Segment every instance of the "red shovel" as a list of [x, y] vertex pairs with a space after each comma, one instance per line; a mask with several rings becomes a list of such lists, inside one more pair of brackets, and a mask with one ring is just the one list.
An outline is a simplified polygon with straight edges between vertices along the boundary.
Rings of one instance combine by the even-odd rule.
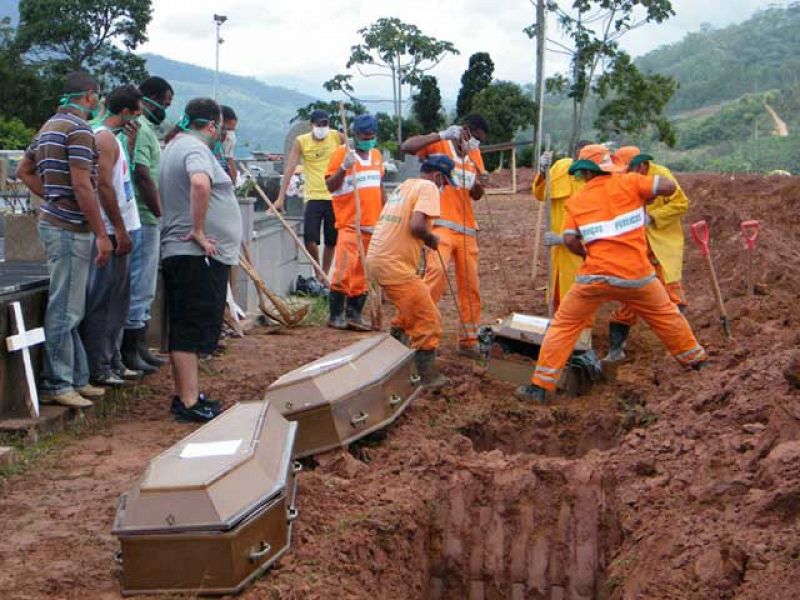
[[724, 304], [715, 270], [711, 257], [709, 249], [709, 232], [707, 222], [702, 220], [692, 224], [691, 229], [693, 239], [698, 244], [705, 259], [708, 270], [711, 283], [720, 314], [720, 321], [725, 336], [729, 339], [733, 338], [730, 322]]
[[755, 249], [755, 245], [760, 233], [760, 221], [756, 220], [741, 221], [740, 228], [741, 234], [745, 242], [746, 248], [746, 277], [748, 296], [754, 296], [754, 284], [753, 257]]

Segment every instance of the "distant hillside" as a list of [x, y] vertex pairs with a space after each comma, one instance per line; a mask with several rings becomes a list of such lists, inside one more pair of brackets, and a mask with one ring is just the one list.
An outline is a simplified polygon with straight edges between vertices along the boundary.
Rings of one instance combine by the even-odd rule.
[[[282, 151], [284, 138], [289, 128], [289, 122], [299, 108], [313, 101], [313, 97], [281, 87], [268, 85], [254, 78], [220, 73], [218, 98], [221, 103], [232, 106], [240, 118], [237, 134], [240, 152], [245, 154], [252, 150]], [[176, 99], [169, 113], [170, 117], [175, 120], [179, 119], [186, 102], [193, 97], [210, 96], [213, 92], [213, 70], [168, 59], [159, 55], [145, 54], [148, 71], [153, 75], [162, 76], [172, 84], [176, 92]]]
[[659, 48], [637, 59], [636, 63], [644, 72], [655, 72], [672, 76], [681, 84], [667, 109], [673, 113], [695, 109], [738, 98], [745, 94], [788, 88], [800, 82], [800, 3], [794, 3], [785, 8], [770, 8], [758, 12], [745, 22], [717, 30], [707, 27], [702, 31], [689, 34], [679, 42]]

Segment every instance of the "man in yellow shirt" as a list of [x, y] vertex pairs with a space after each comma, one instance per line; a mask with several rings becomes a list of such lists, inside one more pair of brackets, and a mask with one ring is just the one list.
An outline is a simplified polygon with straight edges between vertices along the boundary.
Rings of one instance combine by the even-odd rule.
[[[653, 265], [658, 278], [667, 290], [670, 299], [682, 313], [686, 310], [687, 303], [681, 284], [684, 247], [684, 235], [680, 219], [688, 211], [689, 201], [674, 176], [669, 169], [653, 162], [653, 157], [647, 154], [642, 154], [639, 148], [634, 146], [626, 146], [618, 149], [614, 156], [618, 163], [627, 166], [629, 172], [633, 172], [648, 176], [660, 176], [673, 182], [677, 189], [670, 196], [658, 196], [646, 207], [646, 234], [648, 245], [648, 257]], [[624, 360], [625, 356], [624, 347], [632, 325], [637, 322], [637, 314], [624, 302], [611, 316], [609, 328], [609, 352], [605, 360], [613, 362]]]
[[[576, 194], [582, 189], [584, 182], [569, 174], [569, 169], [573, 162], [573, 158], [567, 157], [558, 160], [550, 166], [552, 159], [552, 153], [545, 152], [540, 159], [541, 172], [536, 175], [532, 187], [534, 197], [541, 202], [545, 201], [546, 182], [544, 171], [549, 167], [551, 184], [550, 229], [545, 235], [545, 245], [551, 248], [550, 258], [551, 264], [550, 280], [548, 284], [548, 298], [555, 312], [574, 281], [577, 272], [583, 262], [583, 258], [571, 252], [563, 244], [563, 235], [565, 216], [565, 206], [568, 199]], [[592, 142], [580, 141], [577, 146], [576, 155], [584, 147]]]
[[325, 244], [321, 265], [326, 275], [330, 268], [337, 239], [337, 233], [331, 197], [325, 182], [325, 173], [333, 153], [344, 141], [343, 134], [330, 128], [330, 118], [327, 112], [318, 108], [310, 114], [312, 131], [296, 137], [284, 166], [282, 182], [275, 208], [283, 210], [286, 192], [298, 162], [302, 159], [304, 167], [304, 194], [305, 204], [303, 230], [304, 242], [309, 253], [319, 262], [319, 245], [321, 241], [320, 229], [323, 228]]
[[409, 346], [416, 350], [415, 361], [422, 385], [429, 388], [439, 388], [447, 383], [446, 378], [439, 374], [435, 362], [435, 357], [442, 333], [441, 317], [427, 285], [419, 276], [417, 271], [423, 244], [438, 252], [439, 237], [431, 231], [434, 222], [440, 215], [440, 191], [448, 185], [453, 186], [454, 162], [447, 156], [437, 155], [426, 158], [422, 163], [420, 177], [406, 180], [389, 197], [382, 211], [370, 244], [367, 256], [367, 271], [371, 279], [380, 284], [397, 311], [392, 323], [392, 335], [399, 339], [407, 338]]

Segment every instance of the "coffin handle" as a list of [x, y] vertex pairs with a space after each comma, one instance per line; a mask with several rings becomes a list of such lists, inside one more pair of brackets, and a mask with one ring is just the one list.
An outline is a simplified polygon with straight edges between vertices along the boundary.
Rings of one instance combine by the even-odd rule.
[[294, 461], [292, 467], [293, 472], [295, 475], [301, 473], [303, 470], [303, 465], [298, 461]]
[[271, 545], [265, 541], [260, 542], [261, 549], [255, 550], [251, 551], [249, 557], [251, 562], [256, 562], [263, 558], [269, 554], [271, 550]]
[[418, 385], [421, 381], [421, 377], [420, 376], [416, 374], [412, 374], [410, 377], [410, 381], [413, 386], [414, 386]]
[[357, 427], [362, 425], [366, 423], [369, 417], [368, 413], [362, 411], [359, 415], [352, 417], [351, 423], [353, 427]]
[[397, 406], [402, 403], [403, 399], [403, 397], [399, 394], [391, 394], [389, 403], [392, 408], [393, 408]]
[[294, 507], [290, 507], [287, 512], [287, 519], [289, 523], [291, 523], [295, 521], [299, 516], [299, 511], [298, 509]]

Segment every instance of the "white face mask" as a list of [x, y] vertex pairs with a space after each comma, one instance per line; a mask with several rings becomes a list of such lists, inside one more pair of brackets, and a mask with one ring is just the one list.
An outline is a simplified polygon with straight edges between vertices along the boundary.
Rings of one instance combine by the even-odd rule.
[[468, 149], [469, 151], [476, 150], [480, 147], [480, 140], [474, 137], [471, 137], [468, 142]]
[[315, 125], [312, 129], [312, 133], [315, 139], [320, 140], [325, 139], [328, 135], [330, 131], [330, 127], [328, 126], [320, 127]]

